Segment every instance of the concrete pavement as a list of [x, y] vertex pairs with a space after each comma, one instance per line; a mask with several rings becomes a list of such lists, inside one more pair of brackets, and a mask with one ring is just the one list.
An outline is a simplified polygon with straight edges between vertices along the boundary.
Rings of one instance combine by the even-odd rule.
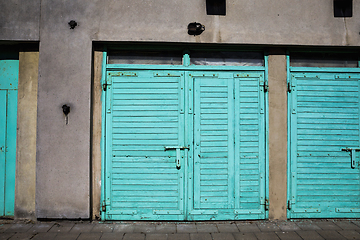
[[0, 220], [0, 240], [64, 240], [152, 240], [317, 240], [328, 239], [326, 240], [360, 239], [360, 220], [329, 220], [305, 220], [283, 221], [246, 221], [190, 222], [105, 222], [73, 221], [39, 222], [33, 223], [9, 221], [10, 220]]

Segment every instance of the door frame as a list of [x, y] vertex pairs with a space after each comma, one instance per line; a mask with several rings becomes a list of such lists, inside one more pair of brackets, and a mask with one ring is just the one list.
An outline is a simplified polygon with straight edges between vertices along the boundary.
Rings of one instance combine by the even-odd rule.
[[[188, 71], [264, 71], [264, 86], [267, 86], [268, 78], [268, 54], [264, 52], [264, 66], [224, 66], [202, 65], [190, 65], [190, 60], [189, 49], [183, 50], [183, 65], [151, 65], [129, 64], [107, 64], [108, 52], [107, 46], [103, 49], [102, 66], [102, 70], [101, 87], [106, 83], [107, 71], [119, 71], [152, 70], [174, 70], [187, 72]], [[106, 108], [106, 95], [103, 90], [101, 97], [102, 103], [102, 133], [100, 146], [102, 150], [101, 153], [101, 183], [101, 204], [100, 208], [102, 220], [112, 220], [106, 217], [105, 211], [107, 203], [105, 199], [106, 193], [105, 185], [106, 181], [105, 179], [106, 165], [106, 121], [104, 112]], [[265, 178], [263, 182], [264, 183], [265, 199], [265, 219], [268, 219], [269, 215], [268, 207], [269, 191], [269, 159], [268, 154], [269, 150], [268, 137], [268, 125], [269, 121], [268, 104], [268, 92], [264, 90], [264, 111], [265, 125], [264, 134], [265, 132], [264, 141], [265, 157], [264, 161], [265, 165]], [[192, 189], [192, 181], [188, 181], [184, 197], [187, 199], [189, 194]], [[133, 49], [149, 50], [149, 47], [143, 46], [130, 48]], [[185, 201], [185, 212], [188, 207], [188, 201]], [[185, 91], [185, 99], [188, 99], [188, 91]], [[235, 49], [226, 49], [226, 51], [240, 51]], [[187, 115], [185, 118], [185, 124], [189, 122]], [[190, 136], [185, 133], [185, 139], [188, 140]], [[185, 171], [185, 178], [188, 179], [187, 171]], [[153, 48], [162, 50], [165, 48], [158, 47]], [[186, 164], [184, 167], [189, 168]]]
[[4, 197], [3, 201], [4, 205], [2, 210], [4, 211], [4, 215], [0, 217], [14, 217], [15, 197], [15, 189], [16, 167], [16, 150], [17, 128], [17, 120], [18, 98], [19, 65], [19, 56], [17, 52], [6, 52], [4, 53], [0, 53], [0, 60], [10, 60], [15, 62], [9, 63], [9, 68], [4, 71], [8, 74], [5, 79], [5, 80], [0, 88], [1, 91], [5, 91], [5, 97], [6, 105], [5, 114], [6, 112], [5, 121], [5, 127], [4, 131], [5, 137], [5, 145], [1, 147], [0, 151], [5, 152], [4, 157], [4, 170], [5, 174], [4, 179]]

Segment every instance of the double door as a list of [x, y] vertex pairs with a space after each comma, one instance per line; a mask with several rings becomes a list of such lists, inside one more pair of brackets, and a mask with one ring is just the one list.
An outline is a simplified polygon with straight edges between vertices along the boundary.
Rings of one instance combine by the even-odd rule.
[[140, 70], [138, 71], [108, 71], [104, 88], [105, 101], [103, 113], [105, 121], [104, 142], [105, 162], [103, 171], [105, 182], [102, 206], [104, 219], [109, 220], [209, 220], [262, 219], [266, 217], [265, 176], [265, 112], [264, 71], [176, 71]]

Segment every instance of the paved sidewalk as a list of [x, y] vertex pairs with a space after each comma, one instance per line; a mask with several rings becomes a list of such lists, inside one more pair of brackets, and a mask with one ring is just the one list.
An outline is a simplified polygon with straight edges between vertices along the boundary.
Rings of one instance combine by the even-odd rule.
[[29, 223], [0, 220], [0, 240], [8, 239], [13, 240], [53, 240], [82, 240], [86, 239], [93, 240], [181, 240], [277, 240], [318, 240], [326, 239], [330, 240], [353, 239], [360, 239], [360, 220], [307, 220], [285, 221], [248, 221], [198, 222], [194, 223], [190, 222], [108, 222], [104, 223], [100, 222], [68, 221], [46, 222]]

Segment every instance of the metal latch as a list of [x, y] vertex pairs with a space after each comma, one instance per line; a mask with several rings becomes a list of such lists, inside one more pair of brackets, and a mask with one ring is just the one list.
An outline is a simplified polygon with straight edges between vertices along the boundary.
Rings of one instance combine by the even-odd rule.
[[342, 151], [350, 152], [351, 158], [351, 168], [353, 168], [353, 169], [359, 166], [359, 164], [356, 160], [356, 152], [359, 152], [360, 150], [360, 148], [343, 148]]
[[176, 168], [179, 169], [181, 168], [180, 155], [180, 150], [190, 149], [188, 148], [190, 147], [178, 146], [165, 146], [165, 151], [170, 150], [174, 150], [175, 148], [176, 152]]

